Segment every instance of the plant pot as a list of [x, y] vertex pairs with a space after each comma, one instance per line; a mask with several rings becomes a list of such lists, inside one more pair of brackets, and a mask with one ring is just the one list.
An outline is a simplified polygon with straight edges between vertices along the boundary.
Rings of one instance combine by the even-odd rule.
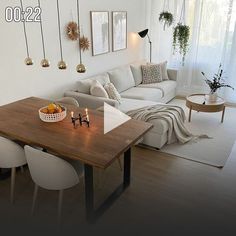
[[216, 102], [218, 97], [217, 93], [216, 92], [214, 93], [210, 93], [208, 97], [208, 101], [211, 102]]

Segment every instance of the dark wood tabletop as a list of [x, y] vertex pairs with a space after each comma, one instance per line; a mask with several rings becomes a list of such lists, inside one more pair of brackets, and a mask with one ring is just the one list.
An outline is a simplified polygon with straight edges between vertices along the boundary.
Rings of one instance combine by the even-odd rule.
[[79, 125], [75, 130], [72, 124], [71, 119], [70, 112], [74, 111], [75, 116], [82, 112], [84, 115], [84, 108], [80, 108], [66, 104], [67, 112], [67, 116], [63, 121], [56, 123], [46, 123], [40, 120], [38, 112], [40, 108], [48, 105], [51, 101], [33, 97], [25, 99], [6, 105], [0, 107], [0, 135], [4, 136], [8, 138], [22, 142], [25, 144], [41, 147], [57, 155], [81, 161], [92, 166], [105, 169], [122, 154], [132, 146], [146, 133], [152, 128], [152, 124], [147, 123], [131, 119], [130, 120], [107, 134], [104, 134], [104, 122], [103, 113], [95, 110], [89, 110], [90, 124], [89, 128], [85, 125], [81, 127]]

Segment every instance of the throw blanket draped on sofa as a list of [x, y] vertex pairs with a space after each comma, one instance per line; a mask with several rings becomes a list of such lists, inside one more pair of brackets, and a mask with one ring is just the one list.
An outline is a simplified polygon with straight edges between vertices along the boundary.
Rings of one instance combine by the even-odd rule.
[[[184, 122], [186, 118], [185, 115], [184, 111], [181, 107], [165, 104], [159, 104], [157, 105], [144, 107], [139, 109], [128, 111], [126, 114], [131, 117], [131, 118], [148, 122], [155, 119], [161, 119], [167, 122], [168, 126], [168, 142], [166, 143], [170, 144], [174, 142], [172, 141], [177, 139], [181, 144], [182, 143], [187, 143], [187, 142], [195, 140], [199, 138], [210, 138], [206, 135], [194, 135], [185, 127]], [[176, 138], [176, 139], [173, 139], [173, 135]]]

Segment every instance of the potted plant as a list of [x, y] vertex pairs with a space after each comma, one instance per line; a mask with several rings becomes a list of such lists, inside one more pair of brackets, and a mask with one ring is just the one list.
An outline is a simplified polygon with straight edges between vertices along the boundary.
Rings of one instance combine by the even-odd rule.
[[225, 83], [223, 74], [224, 72], [222, 68], [222, 65], [220, 64], [218, 72], [214, 75], [212, 80], [208, 79], [204, 72], [202, 72], [200, 73], [204, 76], [206, 84], [208, 85], [210, 89], [209, 100], [211, 102], [216, 102], [217, 98], [217, 90], [223, 87], [227, 87], [233, 89], [233, 90], [235, 89], [231, 86]]
[[167, 11], [164, 11], [160, 13], [159, 18], [159, 22], [164, 23], [163, 30], [165, 31], [166, 26], [169, 27], [173, 24], [174, 19], [172, 13], [171, 13]]

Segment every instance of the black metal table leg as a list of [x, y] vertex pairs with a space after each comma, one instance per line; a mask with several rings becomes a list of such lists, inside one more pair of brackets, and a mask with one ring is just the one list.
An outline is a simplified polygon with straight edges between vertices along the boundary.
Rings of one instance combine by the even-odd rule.
[[92, 222], [94, 217], [94, 194], [93, 177], [93, 167], [89, 165], [85, 164], [84, 166], [85, 176], [85, 191], [86, 211], [86, 215], [87, 221]]
[[131, 167], [131, 149], [128, 149], [124, 154], [124, 171], [123, 182], [124, 188], [128, 187], [130, 184]]
[[89, 165], [85, 164], [84, 166], [85, 172], [85, 185], [86, 217], [88, 222], [90, 223], [94, 223], [99, 217], [105, 213], [105, 212], [120, 196], [130, 184], [131, 166], [131, 148], [124, 153], [124, 167], [123, 182], [106, 200], [96, 209], [95, 210], [94, 203], [94, 195], [93, 174], [93, 167]]

